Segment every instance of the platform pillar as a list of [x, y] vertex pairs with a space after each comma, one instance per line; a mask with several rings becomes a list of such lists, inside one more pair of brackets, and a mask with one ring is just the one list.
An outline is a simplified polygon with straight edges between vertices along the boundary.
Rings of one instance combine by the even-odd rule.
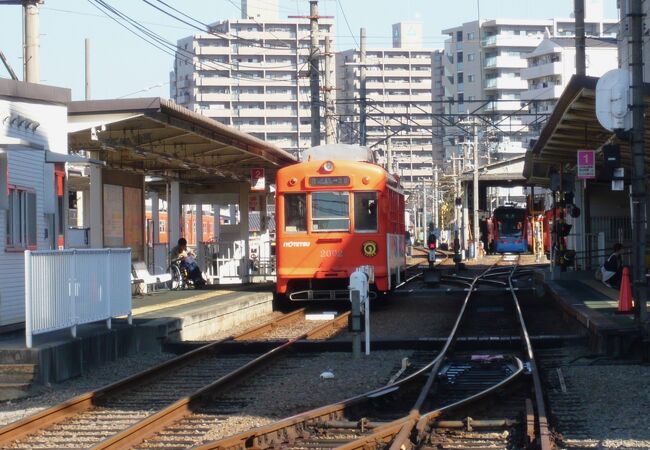
[[171, 181], [169, 184], [168, 213], [168, 244], [170, 248], [175, 246], [180, 237], [181, 222], [180, 224], [181, 216], [180, 183], [177, 181]]

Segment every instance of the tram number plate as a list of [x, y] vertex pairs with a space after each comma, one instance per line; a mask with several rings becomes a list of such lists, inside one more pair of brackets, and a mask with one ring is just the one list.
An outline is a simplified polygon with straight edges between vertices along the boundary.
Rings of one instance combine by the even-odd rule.
[[346, 176], [327, 176], [323, 177], [309, 177], [309, 184], [312, 186], [345, 186], [350, 184], [350, 177]]
[[332, 258], [330, 257], [342, 258], [343, 256], [343, 250], [337, 249], [321, 249], [320, 252], [320, 257], [323, 258]]

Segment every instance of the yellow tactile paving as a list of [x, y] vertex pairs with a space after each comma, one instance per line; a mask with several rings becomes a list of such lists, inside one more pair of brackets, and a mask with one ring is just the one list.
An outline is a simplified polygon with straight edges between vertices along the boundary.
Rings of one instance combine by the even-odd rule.
[[[234, 290], [220, 290], [218, 291], [214, 291], [206, 292], [188, 297], [183, 298], [162, 303], [158, 303], [150, 305], [133, 308], [132, 312], [133, 316], [159, 310], [180, 306], [224, 295], [230, 293], [237, 292]], [[151, 298], [155, 300], [155, 297]]]

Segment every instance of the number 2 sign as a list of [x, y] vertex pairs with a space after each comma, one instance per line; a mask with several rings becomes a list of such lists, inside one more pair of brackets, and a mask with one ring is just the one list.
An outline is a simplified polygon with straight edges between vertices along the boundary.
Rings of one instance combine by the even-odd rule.
[[251, 168], [251, 191], [265, 191], [265, 168]]

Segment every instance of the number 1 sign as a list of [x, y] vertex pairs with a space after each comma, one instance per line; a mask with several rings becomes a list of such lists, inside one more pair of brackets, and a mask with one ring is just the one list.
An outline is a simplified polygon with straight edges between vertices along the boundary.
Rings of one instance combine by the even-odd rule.
[[577, 155], [577, 179], [596, 179], [595, 166], [595, 150], [578, 150]]

